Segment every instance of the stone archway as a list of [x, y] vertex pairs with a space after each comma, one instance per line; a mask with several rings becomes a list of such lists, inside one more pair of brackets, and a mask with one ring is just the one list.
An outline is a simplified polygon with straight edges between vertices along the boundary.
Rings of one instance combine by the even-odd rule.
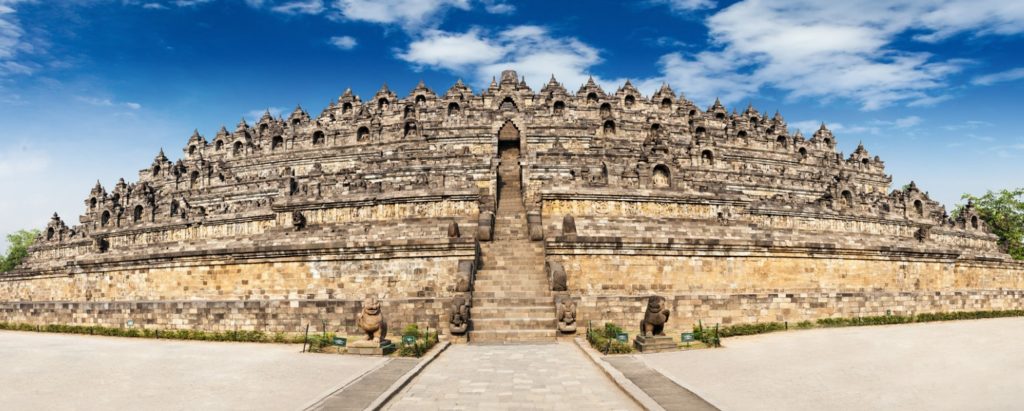
[[498, 156], [500, 160], [497, 179], [497, 214], [507, 213], [518, 214], [521, 210], [523, 202], [522, 177], [520, 162], [522, 152], [521, 147], [522, 143], [520, 131], [513, 121], [507, 120], [498, 131]]

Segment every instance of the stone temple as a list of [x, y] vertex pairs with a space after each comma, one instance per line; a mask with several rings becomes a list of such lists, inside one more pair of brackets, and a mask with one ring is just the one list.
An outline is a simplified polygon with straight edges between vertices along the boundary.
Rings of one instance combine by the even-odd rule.
[[451, 338], [501, 342], [551, 340], [591, 321], [633, 326], [643, 317], [648, 296], [663, 296], [672, 314], [667, 329], [687, 329], [695, 322], [728, 324], [926, 312], [1024, 308], [1024, 265], [1005, 254], [970, 204], [955, 219], [914, 184], [893, 191], [882, 160], [861, 146], [847, 156], [836, 151], [836, 137], [823, 125], [809, 136], [789, 130], [781, 114], [768, 115], [752, 108], [730, 111], [718, 102], [704, 110], [665, 85], [648, 98], [627, 82], [612, 94], [590, 81], [572, 93], [553, 78], [535, 93], [514, 71], [507, 71], [478, 94], [460, 81], [440, 95], [421, 83], [403, 98], [385, 86], [366, 101], [347, 91], [315, 117], [299, 108], [283, 119], [266, 114], [255, 124], [240, 123], [209, 138], [195, 133], [188, 140], [180, 160], [171, 162], [161, 151], [133, 182], [119, 181], [112, 188], [98, 184], [87, 193], [79, 223], [71, 226], [55, 214], [23, 265], [0, 278], [0, 321], [44, 324], [136, 325], [151, 328], [296, 332], [309, 323], [355, 334], [355, 318], [367, 296], [377, 296], [392, 330], [413, 323], [439, 329]]

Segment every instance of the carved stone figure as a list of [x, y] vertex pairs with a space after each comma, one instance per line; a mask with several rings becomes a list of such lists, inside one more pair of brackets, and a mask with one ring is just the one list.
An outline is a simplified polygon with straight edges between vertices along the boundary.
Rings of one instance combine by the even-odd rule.
[[302, 213], [298, 211], [294, 211], [291, 216], [292, 220], [292, 225], [295, 231], [299, 231], [305, 228], [306, 224], [306, 218]]
[[556, 315], [558, 323], [558, 330], [565, 333], [572, 333], [576, 331], [576, 303], [570, 298], [561, 296], [556, 304]]
[[379, 342], [383, 344], [387, 342], [386, 338], [387, 332], [387, 323], [383, 315], [381, 308], [381, 303], [375, 295], [367, 298], [363, 301], [362, 310], [357, 316], [357, 325], [361, 330], [367, 334], [367, 340]]
[[666, 301], [664, 297], [656, 296], [649, 296], [647, 304], [647, 308], [643, 319], [640, 324], [641, 334], [644, 336], [664, 336], [664, 326], [669, 319], [670, 311], [665, 307]]
[[458, 223], [454, 221], [450, 223], [448, 227], [447, 234], [449, 238], [457, 238], [461, 235]]
[[452, 300], [450, 308], [449, 323], [449, 330], [454, 335], [461, 335], [468, 332], [470, 315], [471, 301], [463, 295], [457, 295]]

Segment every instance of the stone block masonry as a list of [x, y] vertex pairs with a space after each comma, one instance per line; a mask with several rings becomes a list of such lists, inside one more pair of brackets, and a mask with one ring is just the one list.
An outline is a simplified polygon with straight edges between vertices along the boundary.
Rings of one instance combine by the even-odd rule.
[[[119, 325], [128, 319], [148, 327], [299, 332], [305, 323], [325, 319], [351, 329], [363, 297], [378, 296], [394, 331], [411, 322], [447, 330], [453, 296], [472, 301], [466, 337], [506, 341], [554, 338], [554, 291], [577, 302], [578, 322], [611, 320], [630, 328], [639, 321], [644, 299], [651, 294], [667, 297], [673, 313], [669, 328], [687, 328], [698, 319], [725, 324], [919, 312], [1021, 308], [1024, 264], [1009, 258], [971, 203], [953, 217], [914, 183], [896, 190], [882, 160], [860, 145], [848, 156], [836, 151], [836, 137], [824, 124], [809, 136], [788, 128], [785, 118], [749, 108], [731, 111], [718, 102], [702, 109], [666, 85], [647, 97], [628, 82], [611, 93], [590, 80], [572, 93], [554, 79], [535, 92], [512, 70], [477, 93], [460, 81], [439, 95], [421, 82], [403, 98], [385, 86], [365, 100], [347, 90], [316, 117], [298, 107], [285, 118], [265, 114], [255, 125], [244, 121], [209, 138], [193, 132], [176, 160], [160, 152], [131, 183], [123, 179], [108, 188], [99, 182], [88, 193], [76, 225], [54, 215], [21, 267], [0, 277], [0, 322]], [[560, 265], [557, 283], [544, 268], [547, 263]]]

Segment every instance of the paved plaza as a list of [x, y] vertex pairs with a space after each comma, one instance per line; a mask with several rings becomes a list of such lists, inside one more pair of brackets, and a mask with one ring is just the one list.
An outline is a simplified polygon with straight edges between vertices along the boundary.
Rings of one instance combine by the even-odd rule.
[[390, 410], [478, 410], [568, 409], [591, 410], [635, 410], [639, 407], [628, 397], [572, 343], [563, 343], [531, 345], [453, 345], [430, 365], [404, 389], [390, 405]]
[[724, 410], [1020, 410], [1024, 405], [1024, 318], [996, 319], [800, 331], [725, 339], [725, 349], [639, 355], [647, 364]]
[[0, 408], [11, 410], [56, 409], [97, 410], [287, 410], [300, 409], [382, 363], [384, 359], [339, 355], [312, 355], [300, 353], [301, 345], [180, 341], [0, 331]]

